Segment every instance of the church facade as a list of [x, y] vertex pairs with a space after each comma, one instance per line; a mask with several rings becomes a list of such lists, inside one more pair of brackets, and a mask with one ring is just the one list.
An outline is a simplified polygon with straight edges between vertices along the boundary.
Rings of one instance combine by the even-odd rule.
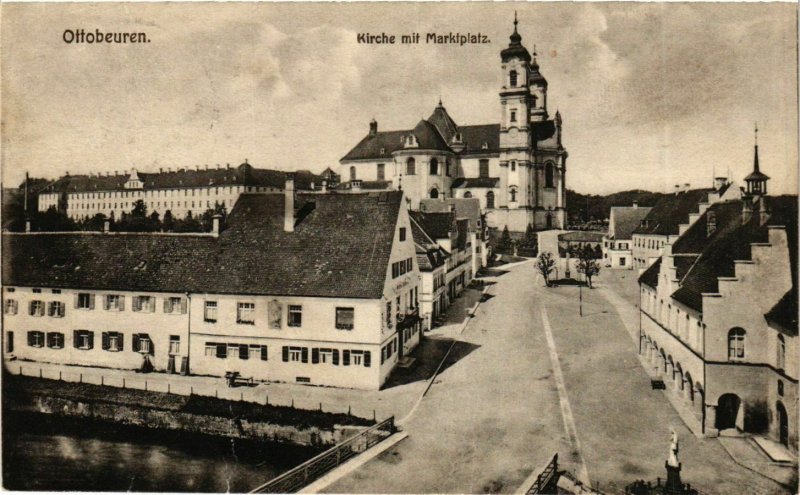
[[370, 122], [369, 133], [340, 160], [341, 189], [402, 189], [410, 202], [411, 209], [418, 209], [421, 198], [478, 198], [489, 227], [523, 233], [530, 226], [537, 230], [564, 228], [566, 221], [566, 162], [568, 154], [562, 143], [562, 118], [558, 111], [551, 120], [547, 107], [548, 82], [540, 72], [535, 50], [533, 55], [522, 45], [516, 19], [508, 47], [501, 51], [501, 80], [499, 95], [500, 123], [480, 125], [458, 125], [440, 102], [428, 118], [419, 121], [413, 129], [396, 131], [379, 131], [376, 120]]

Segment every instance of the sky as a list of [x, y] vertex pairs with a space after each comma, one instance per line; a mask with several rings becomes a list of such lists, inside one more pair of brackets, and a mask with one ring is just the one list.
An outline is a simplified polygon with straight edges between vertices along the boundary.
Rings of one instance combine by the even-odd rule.
[[[523, 43], [530, 51], [536, 45], [541, 71], [548, 81], [548, 111], [563, 114], [563, 143], [569, 152], [567, 187], [583, 193], [603, 194], [634, 188], [671, 192], [676, 184], [708, 187], [714, 173], [740, 180], [752, 169], [755, 125], [757, 121], [761, 170], [771, 176], [770, 191], [797, 194], [797, 13], [793, 3], [502, 3], [282, 4], [237, 3], [3, 4], [0, 22], [2, 50], [2, 180], [5, 187], [16, 187], [26, 176], [51, 178], [71, 174], [238, 164], [246, 159], [256, 167], [321, 171], [332, 166], [367, 134], [370, 119], [376, 118], [380, 130], [409, 129], [431, 113], [440, 98], [458, 125], [499, 122], [500, 51], [507, 46], [516, 9]], [[149, 44], [65, 44], [64, 30], [146, 32]], [[357, 35], [363, 32], [399, 35], [420, 32], [424, 41], [416, 45], [358, 44]], [[441, 45], [424, 43], [426, 33], [485, 33], [489, 44]]]

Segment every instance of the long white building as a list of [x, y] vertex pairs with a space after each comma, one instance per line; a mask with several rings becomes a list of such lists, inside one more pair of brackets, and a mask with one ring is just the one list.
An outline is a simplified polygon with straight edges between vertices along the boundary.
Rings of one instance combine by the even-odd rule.
[[409, 216], [402, 192], [350, 194], [296, 194], [290, 179], [283, 194], [243, 194], [233, 208], [224, 230], [204, 234], [73, 233], [3, 233], [3, 353], [7, 357], [44, 362], [135, 369], [151, 366], [159, 371], [220, 376], [231, 370], [256, 380], [290, 382], [364, 389], [380, 389], [398, 362], [418, 344], [420, 336], [419, 299], [420, 278]]

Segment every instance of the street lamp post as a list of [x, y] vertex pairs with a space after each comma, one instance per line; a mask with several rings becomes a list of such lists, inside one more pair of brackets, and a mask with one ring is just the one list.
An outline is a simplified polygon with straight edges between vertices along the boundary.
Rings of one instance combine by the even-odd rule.
[[582, 284], [579, 283], [579, 316], [583, 317], [582, 312]]

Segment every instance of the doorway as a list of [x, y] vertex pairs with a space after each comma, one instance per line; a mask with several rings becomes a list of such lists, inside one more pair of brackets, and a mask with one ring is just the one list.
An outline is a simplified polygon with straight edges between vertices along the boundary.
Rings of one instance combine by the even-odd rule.
[[715, 428], [720, 431], [726, 429], [735, 428], [737, 416], [741, 405], [741, 402], [738, 396], [734, 394], [725, 394], [719, 397], [716, 415]]
[[779, 423], [779, 440], [781, 444], [788, 447], [789, 440], [788, 421], [788, 416], [785, 407], [779, 400], [776, 406]]

